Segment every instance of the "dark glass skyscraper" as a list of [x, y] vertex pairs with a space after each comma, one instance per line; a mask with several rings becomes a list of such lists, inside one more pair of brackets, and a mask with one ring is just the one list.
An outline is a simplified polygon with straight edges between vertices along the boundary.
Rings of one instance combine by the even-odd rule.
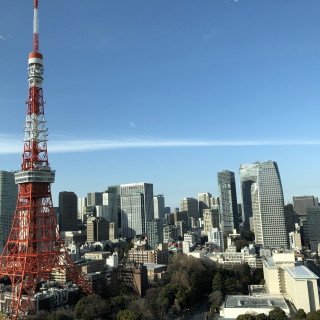
[[220, 227], [221, 231], [226, 232], [232, 232], [233, 229], [239, 229], [238, 213], [236, 192], [235, 177], [234, 172], [226, 170], [221, 171], [223, 172], [218, 172], [217, 176], [218, 178], [218, 182], [220, 205]]
[[14, 172], [0, 171], [0, 247], [1, 253], [3, 249], [6, 244], [12, 225], [16, 207], [18, 194], [18, 187], [15, 183]]

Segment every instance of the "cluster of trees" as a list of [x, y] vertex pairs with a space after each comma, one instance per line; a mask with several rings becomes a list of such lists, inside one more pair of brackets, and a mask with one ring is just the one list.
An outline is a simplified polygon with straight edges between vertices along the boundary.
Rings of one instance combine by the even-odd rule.
[[[264, 314], [253, 315], [249, 314], [239, 315], [236, 320], [287, 320], [289, 319], [283, 310], [278, 307], [277, 307], [270, 311], [268, 317]], [[309, 312], [307, 315], [303, 309], [299, 309], [296, 313], [291, 319], [294, 320], [304, 320], [302, 319], [311, 320], [320, 320], [320, 310], [314, 311], [316, 312]]]
[[182, 254], [178, 254], [172, 258], [168, 266], [168, 276], [165, 282], [161, 286], [157, 285], [147, 290], [146, 295], [142, 298], [137, 297], [128, 287], [122, 285], [117, 288], [109, 288], [103, 297], [95, 295], [84, 297], [78, 301], [73, 313], [64, 311], [47, 314], [42, 313], [31, 319], [44, 320], [69, 320], [73, 319], [90, 320], [106, 319], [119, 320], [137, 320], [144, 319], [148, 320], [161, 319], [169, 312], [179, 313], [204, 299], [209, 299], [211, 306], [211, 311], [215, 312], [220, 305], [225, 295], [230, 294], [248, 294], [248, 284], [259, 284], [263, 278], [262, 270], [255, 270], [251, 272], [250, 267], [246, 264], [240, 265], [232, 270], [228, 270], [216, 267], [218, 266], [209, 260], [205, 263], [200, 260], [193, 257]]

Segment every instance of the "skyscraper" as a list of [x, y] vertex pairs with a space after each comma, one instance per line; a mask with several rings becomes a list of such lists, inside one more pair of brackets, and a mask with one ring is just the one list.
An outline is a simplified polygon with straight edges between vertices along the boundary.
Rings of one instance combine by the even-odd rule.
[[87, 194], [87, 205], [89, 206], [93, 206], [102, 205], [102, 192], [92, 192]]
[[198, 199], [199, 211], [201, 218], [203, 215], [203, 210], [206, 209], [210, 209], [211, 205], [211, 201], [212, 195], [209, 193], [198, 193]]
[[78, 220], [81, 220], [83, 223], [84, 219], [85, 208], [87, 205], [87, 198], [85, 197], [81, 197], [83, 198], [78, 198]]
[[243, 228], [250, 231], [250, 219], [252, 216], [252, 212], [251, 189], [251, 185], [257, 181], [259, 165], [261, 163], [257, 162], [253, 164], [241, 164], [239, 171], [240, 188], [242, 207], [242, 214]]
[[133, 237], [133, 236], [146, 233], [146, 222], [153, 220], [154, 215], [153, 198], [153, 184], [149, 183], [134, 183], [130, 184], [120, 185], [121, 209], [122, 231], [124, 236], [129, 237]]
[[107, 220], [110, 222], [115, 222], [117, 225], [118, 221], [118, 201], [116, 193], [111, 191], [107, 191], [107, 192], [102, 193], [102, 208], [103, 212], [102, 216]]
[[299, 215], [307, 215], [307, 208], [313, 207], [317, 207], [318, 205], [318, 198], [313, 196], [294, 196], [293, 199], [293, 210]]
[[59, 221], [60, 231], [76, 231], [77, 229], [77, 197], [75, 193], [73, 192], [69, 192], [65, 191], [59, 193]]
[[250, 190], [251, 206], [253, 217], [253, 227], [255, 234], [255, 243], [264, 247], [275, 248], [288, 248], [288, 237], [286, 230], [284, 211], [284, 204], [283, 193], [279, 171], [276, 162], [270, 161], [259, 163], [261, 162], [254, 163], [257, 167], [257, 177], [256, 182], [251, 184]]
[[320, 207], [316, 206], [317, 207], [309, 207], [305, 210], [307, 210], [307, 217], [309, 229], [309, 236], [310, 246], [311, 252], [318, 252], [318, 248], [320, 241], [320, 231], [319, 233], [320, 227]]
[[159, 219], [161, 220], [165, 218], [165, 203], [164, 196], [162, 195], [154, 195], [153, 199], [154, 201], [154, 217], [155, 219]]
[[193, 217], [191, 218], [199, 219], [198, 200], [194, 198], [184, 198], [184, 199], [180, 201], [181, 205], [181, 211], [186, 211], [188, 215], [188, 218]]
[[120, 185], [116, 185], [112, 186], [109, 186], [108, 188], [108, 192], [111, 193], [111, 192], [114, 193], [115, 205], [116, 214], [115, 215], [118, 219], [117, 218], [117, 223], [118, 231], [121, 231], [121, 209], [120, 192]]
[[157, 249], [158, 245], [163, 243], [163, 230], [162, 221], [158, 219], [153, 219], [155, 220], [149, 221], [147, 223], [147, 234], [148, 248], [151, 249]]
[[1, 253], [6, 244], [12, 225], [17, 201], [18, 193], [18, 187], [15, 183], [14, 172], [0, 171], [0, 249]]
[[221, 231], [230, 233], [234, 228], [239, 229], [237, 201], [235, 179], [234, 172], [226, 170], [221, 171], [223, 172], [218, 172], [217, 176], [218, 180], [218, 184], [220, 204], [220, 225]]
[[102, 217], [93, 217], [87, 220], [87, 241], [92, 242], [107, 240], [109, 239], [109, 222], [105, 219]]

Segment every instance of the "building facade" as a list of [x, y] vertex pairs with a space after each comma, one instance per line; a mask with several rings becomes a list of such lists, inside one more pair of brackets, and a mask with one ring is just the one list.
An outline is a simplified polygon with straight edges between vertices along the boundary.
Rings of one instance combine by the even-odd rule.
[[237, 201], [235, 178], [234, 172], [226, 170], [217, 173], [219, 194], [220, 206], [220, 227], [223, 232], [232, 232], [233, 229], [239, 229]]
[[309, 229], [309, 238], [310, 248], [312, 252], [318, 252], [318, 248], [320, 241], [320, 207], [310, 207], [306, 209], [307, 211], [307, 217]]
[[165, 218], [165, 200], [163, 195], [154, 195], [153, 199], [154, 201], [154, 217], [155, 219], [159, 219], [161, 220]]
[[78, 202], [77, 196], [74, 192], [70, 192], [64, 191], [59, 193], [59, 221], [60, 231], [76, 231], [77, 229], [77, 222], [78, 210], [77, 206]]
[[105, 219], [102, 217], [93, 217], [87, 220], [87, 241], [92, 242], [96, 242], [106, 240], [110, 239], [109, 238], [109, 222]]
[[211, 205], [211, 203], [212, 195], [209, 193], [199, 193], [198, 196], [198, 201], [200, 217], [204, 216], [203, 215], [203, 210], [206, 209], [210, 209]]
[[146, 233], [146, 225], [147, 221], [151, 221], [154, 217], [153, 194], [153, 184], [149, 183], [136, 183], [130, 184], [120, 185], [121, 213], [122, 232], [125, 237], [131, 237], [142, 234]]
[[181, 210], [182, 212], [185, 211], [187, 212], [188, 218], [192, 218], [197, 220], [200, 217], [198, 207], [198, 200], [194, 198], [184, 198], [184, 199], [180, 201], [181, 205]]
[[17, 202], [18, 192], [18, 187], [15, 183], [14, 172], [0, 171], [0, 247], [1, 253], [5, 246], [9, 236], [11, 229], [15, 212]]
[[163, 243], [163, 228], [162, 221], [158, 219], [153, 219], [155, 220], [149, 221], [147, 223], [147, 232], [148, 248], [151, 249], [155, 249], [159, 246], [158, 245]]
[[306, 216], [307, 214], [307, 208], [313, 207], [317, 207], [318, 205], [318, 198], [313, 196], [294, 196], [293, 199], [293, 208], [294, 210], [299, 216], [302, 215]]
[[280, 176], [277, 164], [272, 161], [258, 163], [258, 171], [257, 182], [251, 185], [251, 196], [253, 220], [253, 227], [255, 234], [255, 243], [260, 246], [272, 248], [288, 248], [288, 237], [285, 223], [284, 208], [284, 202], [283, 193]]
[[243, 228], [246, 230], [250, 230], [250, 219], [252, 216], [252, 212], [251, 189], [251, 185], [257, 182], [258, 172], [259, 166], [259, 162], [252, 164], [243, 164], [240, 166], [239, 173], [240, 187], [242, 214]]

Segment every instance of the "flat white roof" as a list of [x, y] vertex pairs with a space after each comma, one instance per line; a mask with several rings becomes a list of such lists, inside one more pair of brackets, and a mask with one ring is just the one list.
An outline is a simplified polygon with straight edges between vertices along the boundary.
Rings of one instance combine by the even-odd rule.
[[294, 267], [288, 267], [290, 266], [285, 267], [285, 270], [288, 272], [289, 276], [295, 279], [320, 279], [315, 274], [306, 267], [302, 265], [297, 263]]
[[274, 309], [272, 308], [278, 307], [282, 309], [288, 309], [288, 307], [283, 297], [263, 297], [241, 296], [226, 296], [225, 302], [224, 305], [225, 308], [249, 308], [253, 309], [253, 308], [257, 309], [261, 308], [262, 309], [269, 308]]

